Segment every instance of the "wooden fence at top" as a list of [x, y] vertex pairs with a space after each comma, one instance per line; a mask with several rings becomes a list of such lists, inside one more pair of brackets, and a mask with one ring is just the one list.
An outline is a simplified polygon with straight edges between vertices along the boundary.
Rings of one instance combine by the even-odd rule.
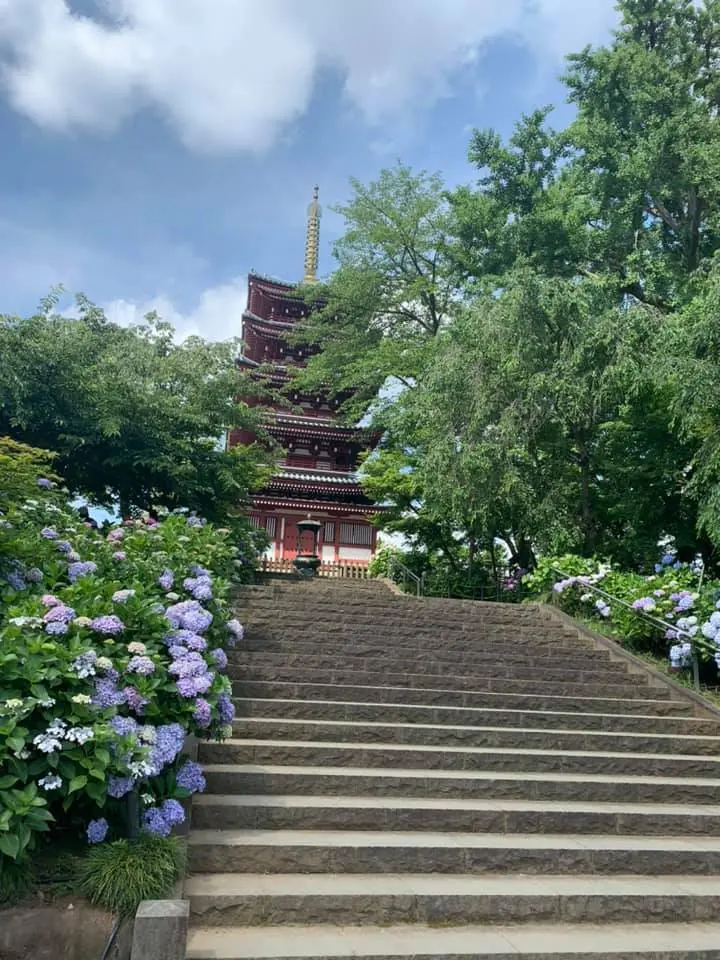
[[[357, 561], [339, 561], [337, 562], [323, 562], [318, 569], [317, 575], [324, 578], [343, 579], [369, 579], [368, 564]], [[263, 573], [278, 575], [296, 575], [297, 571], [291, 558], [274, 559], [264, 558], [261, 567]]]

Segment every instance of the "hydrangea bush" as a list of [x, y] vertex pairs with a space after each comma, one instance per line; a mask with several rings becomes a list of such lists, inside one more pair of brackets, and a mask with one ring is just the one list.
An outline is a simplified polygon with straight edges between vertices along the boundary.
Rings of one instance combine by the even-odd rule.
[[[700, 559], [690, 563], [679, 561], [671, 548], [666, 548], [650, 571], [631, 572], [615, 569], [609, 564], [573, 556], [543, 558], [535, 572], [524, 578], [523, 584], [530, 597], [551, 598], [568, 614], [611, 623], [620, 637], [633, 649], [668, 657], [672, 666], [678, 668], [688, 666], [694, 653], [701, 662], [714, 662], [720, 666], [720, 582], [706, 577]], [[610, 596], [623, 601], [631, 608], [611, 601]], [[650, 617], [667, 625], [662, 627], [650, 621]]]
[[185, 817], [181, 801], [205, 786], [201, 768], [182, 754], [187, 736], [221, 738], [229, 733], [234, 712], [226, 651], [242, 639], [243, 627], [228, 614], [228, 595], [231, 582], [255, 558], [250, 538], [239, 548], [229, 530], [217, 529], [195, 517], [177, 513], [156, 521], [147, 516], [101, 533], [68, 509], [50, 477], [38, 477], [35, 494], [14, 506], [4, 503], [0, 531], [0, 854], [18, 861], [32, 849], [38, 834], [50, 829], [83, 832], [92, 845], [127, 833], [128, 795], [137, 795], [141, 829], [164, 837]]

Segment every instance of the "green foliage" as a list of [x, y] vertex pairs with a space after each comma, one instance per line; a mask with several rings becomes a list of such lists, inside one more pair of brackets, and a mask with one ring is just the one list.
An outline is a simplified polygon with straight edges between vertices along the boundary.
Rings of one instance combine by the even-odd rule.
[[133, 916], [142, 900], [163, 899], [170, 895], [174, 885], [184, 868], [184, 859], [183, 849], [177, 838], [144, 835], [135, 840], [121, 840], [93, 848], [77, 863], [77, 877], [79, 888], [91, 901], [122, 917]]
[[523, 116], [506, 142], [493, 130], [475, 131], [468, 151], [478, 182], [449, 192], [435, 179], [398, 166], [367, 187], [353, 181], [353, 198], [343, 210], [347, 231], [337, 245], [338, 270], [322, 293], [327, 308], [309, 320], [303, 332], [325, 352], [307, 365], [306, 380], [333, 384], [339, 391], [360, 386], [347, 414], [368, 416], [383, 435], [380, 449], [364, 465], [366, 491], [390, 506], [380, 520], [385, 529], [406, 535], [409, 545], [470, 578], [475, 555], [502, 542], [513, 564], [529, 568], [542, 553], [600, 555], [628, 568], [653, 560], [660, 539], [671, 536], [684, 560], [699, 551], [714, 564], [720, 537], [720, 425], [717, 385], [720, 369], [717, 327], [720, 283], [720, 86], [718, 80], [720, 0], [619, 0], [620, 28], [607, 45], [570, 56], [565, 81], [577, 115], [566, 130], [553, 130], [548, 108]]
[[236, 364], [237, 342], [210, 343], [193, 336], [181, 344], [173, 343], [172, 329], [150, 314], [142, 326], [127, 328], [109, 322], [100, 309], [79, 296], [77, 319], [53, 314], [53, 299], [46, 304], [46, 312], [26, 319], [0, 315], [0, 434], [56, 452], [55, 466], [70, 488], [104, 505], [119, 499], [124, 517], [132, 505], [147, 508], [159, 504], [172, 508], [189, 507], [212, 519], [224, 520], [246, 504], [249, 492], [264, 481], [269, 461], [259, 447], [237, 447], [227, 452], [220, 442], [228, 429], [255, 424], [256, 414], [238, 399], [252, 389]]

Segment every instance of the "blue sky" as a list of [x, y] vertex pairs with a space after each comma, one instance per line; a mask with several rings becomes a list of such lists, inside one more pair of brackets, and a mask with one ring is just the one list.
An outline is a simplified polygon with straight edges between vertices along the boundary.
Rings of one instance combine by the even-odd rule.
[[473, 179], [465, 158], [470, 128], [491, 126], [507, 134], [520, 114], [547, 103], [558, 104], [558, 124], [570, 117], [558, 77], [565, 53], [605, 40], [614, 21], [613, 0], [0, 0], [0, 312], [30, 313], [54, 283], [87, 294], [118, 320], [130, 323], [154, 306], [182, 332], [217, 338], [238, 335], [250, 268], [293, 281], [302, 274], [305, 210], [317, 181], [323, 206], [321, 272], [332, 270], [331, 244], [343, 221], [328, 208], [347, 199], [350, 175], [366, 182], [398, 158], [418, 169], [439, 170], [449, 184]]

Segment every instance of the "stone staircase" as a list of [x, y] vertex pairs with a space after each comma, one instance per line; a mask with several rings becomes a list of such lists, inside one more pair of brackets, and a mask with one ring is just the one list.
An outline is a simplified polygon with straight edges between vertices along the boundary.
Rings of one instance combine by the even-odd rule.
[[231, 662], [238, 715], [230, 741], [200, 747], [209, 787], [193, 804], [188, 895], [192, 912], [187, 958], [463, 958], [704, 960], [720, 957], [720, 722], [689, 699], [536, 607], [399, 597], [377, 582], [317, 582], [245, 588], [238, 610], [247, 638]]

